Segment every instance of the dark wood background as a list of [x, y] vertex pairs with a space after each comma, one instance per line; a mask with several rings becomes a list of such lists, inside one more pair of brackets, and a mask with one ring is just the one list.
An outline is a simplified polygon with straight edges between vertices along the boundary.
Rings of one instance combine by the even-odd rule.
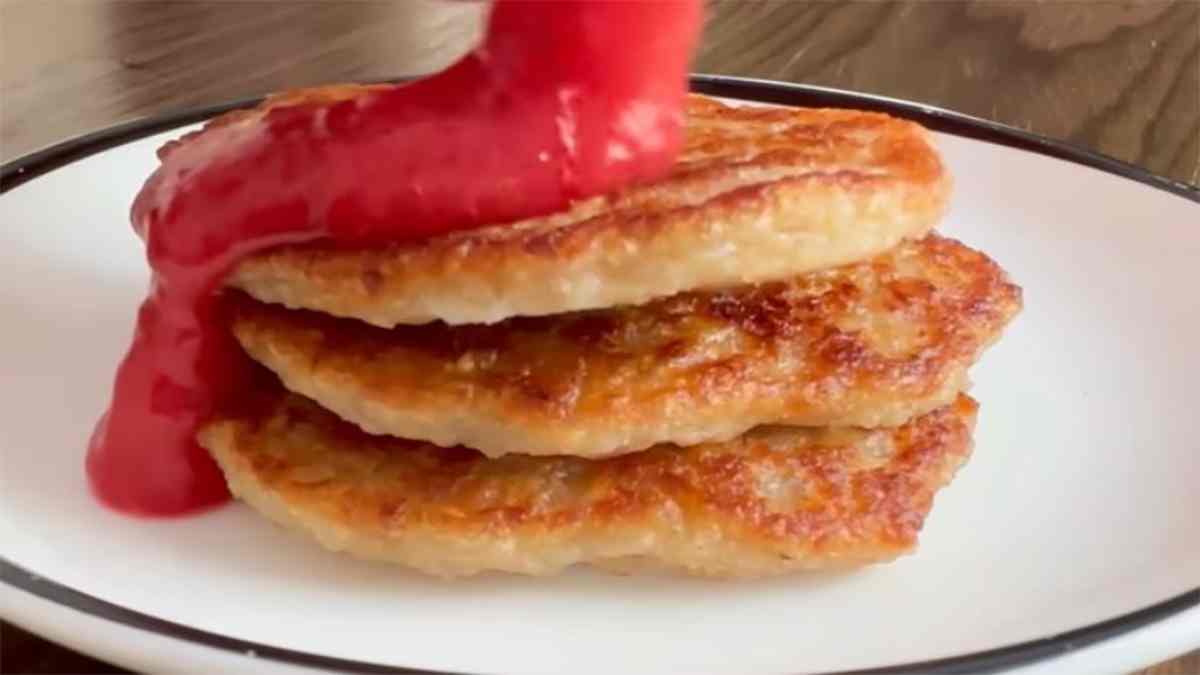
[[[900, 1], [718, 0], [710, 2], [708, 27], [694, 70], [805, 82], [911, 99], [995, 120], [1093, 149], [1200, 187], [1200, 0], [906, 0]], [[467, 49], [478, 33], [481, 4], [432, 0], [262, 0], [256, 1], [0, 0], [0, 162], [54, 142], [139, 116], [318, 83], [415, 75], [439, 69]], [[0, 624], [0, 667], [5, 672], [114, 672], [111, 667], [56, 647], [7, 624]], [[1200, 674], [1199, 652], [1144, 672], [1159, 675]]]
[[[712, 1], [707, 33], [694, 69], [820, 84], [913, 99], [988, 118], [1083, 145], [1193, 185], [1200, 185], [1200, 5], [1196, 0], [990, 0], [825, 2], [820, 0]], [[142, 115], [323, 82], [385, 78], [433, 71], [463, 52], [478, 31], [479, 4], [430, 0], [213, 1], [151, 2], [100, 0], [0, 0], [0, 93], [0, 159], [8, 159], [69, 136]]]

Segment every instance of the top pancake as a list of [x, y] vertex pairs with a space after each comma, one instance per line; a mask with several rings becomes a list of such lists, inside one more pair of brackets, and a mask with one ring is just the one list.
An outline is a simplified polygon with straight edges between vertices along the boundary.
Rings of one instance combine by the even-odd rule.
[[496, 322], [516, 315], [541, 315], [643, 302], [682, 291], [775, 280], [869, 258], [908, 238], [919, 238], [938, 223], [948, 200], [950, 180], [928, 133], [919, 125], [880, 114], [848, 110], [732, 107], [697, 95], [689, 99], [687, 142], [671, 175], [657, 182], [578, 202], [566, 211], [534, 219], [458, 232], [420, 241], [349, 250], [313, 245], [281, 248], [241, 261], [227, 281], [263, 301], [355, 318], [384, 327], [441, 320], [451, 324]]

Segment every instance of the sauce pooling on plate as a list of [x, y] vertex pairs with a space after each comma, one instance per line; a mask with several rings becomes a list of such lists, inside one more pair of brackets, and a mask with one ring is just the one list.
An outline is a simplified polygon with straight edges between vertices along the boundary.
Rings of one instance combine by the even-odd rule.
[[418, 238], [483, 224], [515, 220], [561, 209], [574, 199], [657, 177], [668, 171], [681, 144], [687, 66], [701, 23], [700, 1], [638, 2], [497, 0], [483, 45], [443, 73], [407, 86], [328, 88], [277, 99], [254, 111], [233, 114], [159, 150], [161, 164], [140, 192], [131, 210], [134, 229], [144, 240], [153, 276], [128, 353], [117, 372], [111, 406], [94, 429], [86, 469], [95, 494], [113, 509], [145, 515], [173, 515], [201, 509], [229, 499], [223, 476], [193, 435], [215, 409], [253, 393], [256, 371], [229, 336], [218, 291], [222, 277], [242, 258], [272, 246], [322, 239], [348, 245]]

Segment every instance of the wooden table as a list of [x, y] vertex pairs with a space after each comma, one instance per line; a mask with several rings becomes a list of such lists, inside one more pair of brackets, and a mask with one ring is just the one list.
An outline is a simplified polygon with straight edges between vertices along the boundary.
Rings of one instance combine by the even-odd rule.
[[[709, 22], [694, 70], [797, 81], [912, 99], [1000, 121], [1090, 148], [1200, 187], [1200, 3], [1195, 0], [994, 0], [863, 2], [717, 0], [710, 3]], [[233, 1], [143, 2], [124, 0], [0, 0], [0, 162], [65, 138], [139, 116], [318, 83], [360, 79], [379, 79], [430, 72], [450, 62], [478, 35], [481, 5], [420, 0]], [[3, 624], [1, 660], [5, 672], [117, 672], [112, 668]], [[1200, 651], [1143, 672], [1159, 675], [1200, 674]]]

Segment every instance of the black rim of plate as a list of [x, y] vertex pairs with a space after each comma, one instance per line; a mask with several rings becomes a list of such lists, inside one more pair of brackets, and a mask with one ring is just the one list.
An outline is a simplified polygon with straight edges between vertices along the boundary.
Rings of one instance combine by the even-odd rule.
[[[912, 102], [821, 87], [716, 75], [697, 75], [692, 77], [692, 90], [703, 94], [786, 105], [855, 108], [882, 112], [918, 122], [933, 130], [1045, 155], [1115, 174], [1200, 203], [1200, 189], [1150, 173], [1139, 167], [1074, 146], [986, 120]], [[431, 671], [332, 657], [252, 642], [202, 630], [129, 609], [39, 576], [0, 557], [0, 581], [30, 594], [101, 619], [196, 644], [263, 659], [326, 670], [380, 673], [440, 673]], [[1111, 619], [1052, 636], [993, 649], [945, 658], [853, 671], [841, 671], [840, 675], [994, 672], [1070, 653], [1169, 617], [1200, 604], [1200, 587], [1169, 599]], [[0, 194], [72, 162], [145, 137], [202, 121], [229, 110], [251, 106], [261, 99], [248, 99], [132, 121], [62, 142], [0, 166]]]

